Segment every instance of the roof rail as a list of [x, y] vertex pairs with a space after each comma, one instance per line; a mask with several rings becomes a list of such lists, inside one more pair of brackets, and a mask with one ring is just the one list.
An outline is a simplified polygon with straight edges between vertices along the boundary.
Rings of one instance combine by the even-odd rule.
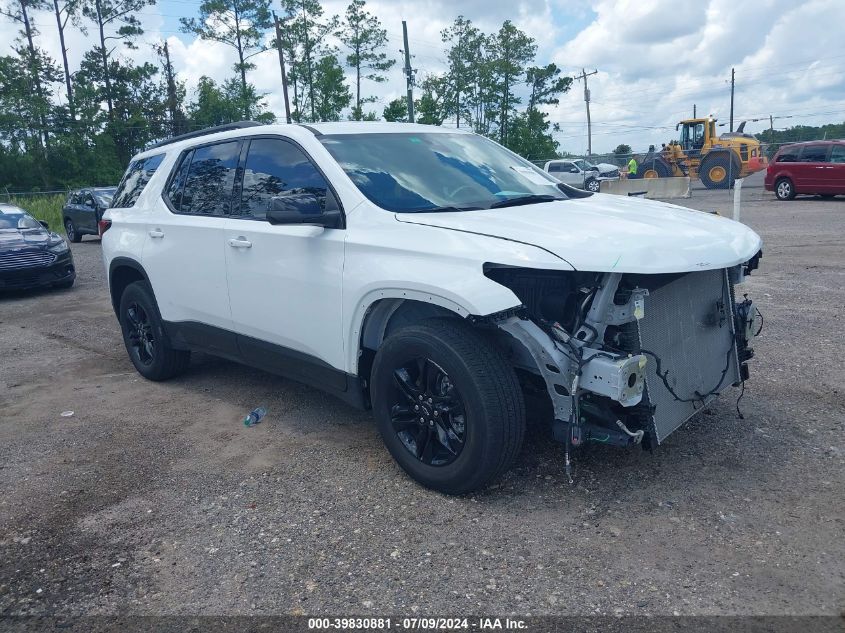
[[167, 139], [151, 145], [149, 149], [152, 149], [168, 145], [180, 141], [216, 133], [258, 126], [263, 124], [253, 121], [240, 121], [231, 123], [210, 127], [180, 135]]

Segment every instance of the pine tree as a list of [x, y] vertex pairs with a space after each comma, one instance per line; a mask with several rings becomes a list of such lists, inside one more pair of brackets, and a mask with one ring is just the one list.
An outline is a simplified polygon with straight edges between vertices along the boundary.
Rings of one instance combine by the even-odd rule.
[[386, 31], [382, 27], [379, 19], [365, 10], [365, 0], [352, 0], [346, 11], [344, 22], [339, 35], [342, 42], [350, 51], [346, 58], [346, 65], [354, 70], [356, 79], [355, 90], [355, 103], [352, 116], [353, 120], [362, 120], [364, 116], [362, 104], [375, 101], [375, 97], [361, 97], [361, 81], [364, 79], [379, 83], [386, 81], [384, 74], [395, 64], [395, 60], [389, 58], [383, 50], [388, 40]]
[[339, 21], [337, 17], [324, 18], [324, 12], [319, 0], [280, 0], [285, 14], [283, 23], [296, 44], [292, 47], [296, 52], [293, 70], [301, 85], [297, 106], [298, 121], [307, 112], [305, 119], [313, 122], [318, 120], [315, 88], [316, 76], [316, 68], [326, 56], [332, 55], [337, 51], [325, 44], [326, 39], [337, 31]]
[[222, 43], [237, 49], [238, 61], [234, 67], [241, 79], [241, 98], [244, 109], [243, 118], [249, 118], [248, 101], [249, 91], [246, 75], [247, 71], [254, 68], [254, 64], [248, 60], [267, 49], [262, 42], [262, 36], [271, 26], [270, 0], [204, 0], [200, 5], [200, 14], [198, 18], [181, 18], [182, 30], [196, 35], [203, 39]]
[[99, 45], [95, 49], [99, 57], [102, 70], [102, 75], [105, 87], [105, 97], [108, 109], [109, 122], [114, 120], [114, 98], [111, 85], [110, 64], [114, 50], [108, 46], [110, 41], [120, 41], [128, 48], [136, 48], [134, 41], [139, 36], [143, 34], [140, 21], [134, 13], [144, 8], [155, 4], [155, 0], [86, 0], [81, 9], [83, 16], [92, 21], [97, 28]]
[[534, 59], [537, 47], [533, 39], [517, 28], [510, 20], [506, 20], [498, 32], [491, 38], [490, 45], [494, 80], [500, 96], [499, 113], [499, 142], [506, 145], [507, 141], [509, 118], [521, 101], [514, 93], [515, 87], [522, 82], [526, 65]]

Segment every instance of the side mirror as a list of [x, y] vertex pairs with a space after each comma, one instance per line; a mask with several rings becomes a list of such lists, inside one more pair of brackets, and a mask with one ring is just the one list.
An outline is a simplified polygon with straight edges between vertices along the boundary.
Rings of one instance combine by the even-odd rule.
[[45, 229], [49, 230], [49, 226], [48, 222], [44, 221], [39, 221], [39, 222], [43, 227]]
[[573, 167], [570, 169], [570, 173], [575, 173], [575, 174], [579, 173], [579, 169], [577, 167]]
[[267, 221], [272, 225], [285, 224], [315, 225], [330, 228], [336, 228], [340, 226], [341, 214], [337, 209], [323, 211], [319, 201], [315, 195], [307, 193], [272, 197], [266, 216]]

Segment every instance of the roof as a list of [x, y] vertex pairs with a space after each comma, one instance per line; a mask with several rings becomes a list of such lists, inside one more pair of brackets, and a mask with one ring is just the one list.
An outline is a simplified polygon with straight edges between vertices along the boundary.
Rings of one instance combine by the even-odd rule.
[[284, 123], [278, 124], [253, 125], [246, 122], [214, 127], [173, 138], [150, 147], [134, 156], [132, 160], [139, 160], [173, 150], [180, 151], [193, 146], [233, 138], [273, 133], [297, 135], [310, 133], [316, 136], [350, 134], [402, 133], [411, 134], [434, 133], [450, 133], [471, 134], [470, 130], [430, 125], [389, 122], [344, 121], [340, 122], [289, 124]]
[[303, 126], [325, 135], [380, 133], [470, 133], [469, 130], [431, 125], [415, 124], [397, 122], [365, 121], [344, 121], [340, 122], [332, 122], [307, 124]]
[[800, 145], [817, 144], [824, 144], [845, 143], [845, 139], [825, 139], [821, 140], [796, 141], [792, 142], [784, 142], [781, 147], [790, 146]]

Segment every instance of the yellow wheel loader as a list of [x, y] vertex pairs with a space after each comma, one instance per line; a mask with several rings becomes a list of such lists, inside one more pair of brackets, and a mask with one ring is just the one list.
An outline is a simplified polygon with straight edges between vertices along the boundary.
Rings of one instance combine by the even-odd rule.
[[767, 162], [761, 143], [751, 135], [744, 133], [744, 121], [735, 132], [716, 136], [716, 120], [711, 117], [682, 120], [675, 128], [680, 131], [679, 139], [663, 145], [660, 151], [655, 151], [652, 146], [647, 154], [638, 160], [639, 166], [635, 178], [682, 177], [699, 178], [708, 189], [724, 189], [732, 187], [735, 179], [742, 178], [766, 168]]

